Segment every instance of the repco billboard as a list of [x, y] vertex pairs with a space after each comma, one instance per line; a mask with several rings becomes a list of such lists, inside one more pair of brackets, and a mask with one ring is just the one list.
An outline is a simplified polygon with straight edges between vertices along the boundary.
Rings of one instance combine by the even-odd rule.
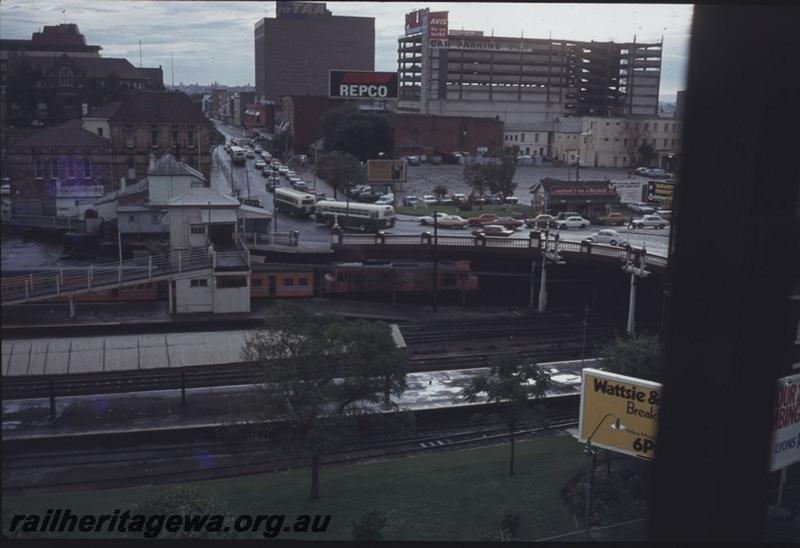
[[398, 76], [396, 72], [355, 71], [331, 70], [329, 80], [329, 90], [331, 98], [363, 98], [394, 99], [398, 98]]

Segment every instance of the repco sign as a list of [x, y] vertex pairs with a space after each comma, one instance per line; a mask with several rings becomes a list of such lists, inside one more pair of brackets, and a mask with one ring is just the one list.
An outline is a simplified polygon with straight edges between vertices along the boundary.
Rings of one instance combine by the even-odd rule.
[[329, 80], [329, 90], [331, 98], [361, 98], [394, 99], [398, 98], [398, 77], [397, 72], [353, 71], [331, 70]]

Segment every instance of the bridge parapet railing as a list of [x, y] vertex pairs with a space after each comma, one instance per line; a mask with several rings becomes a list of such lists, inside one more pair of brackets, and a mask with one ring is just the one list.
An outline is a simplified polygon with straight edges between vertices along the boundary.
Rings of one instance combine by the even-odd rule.
[[77, 217], [63, 217], [51, 216], [29, 215], [12, 215], [9, 220], [10, 224], [20, 226], [47, 228], [62, 228], [79, 230], [85, 228], [85, 222], [81, 219]]
[[265, 247], [275, 245], [297, 247], [299, 238], [291, 232], [274, 232], [272, 233], [248, 233], [244, 239], [244, 242], [248, 245]]
[[28, 300], [33, 297], [54, 296], [120, 285], [126, 282], [145, 282], [155, 277], [171, 274], [210, 268], [214, 259], [213, 254], [204, 248], [190, 250], [178, 251], [171, 254], [151, 256], [124, 261], [94, 264], [87, 267], [70, 267], [24, 275], [4, 276], [0, 281], [3, 302], [23, 299]]

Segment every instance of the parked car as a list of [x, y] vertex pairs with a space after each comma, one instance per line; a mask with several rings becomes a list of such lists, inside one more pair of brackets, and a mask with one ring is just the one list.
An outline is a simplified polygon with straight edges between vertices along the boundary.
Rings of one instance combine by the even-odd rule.
[[392, 205], [394, 201], [394, 195], [390, 193], [391, 194], [386, 194], [378, 198], [375, 202], [376, 205]]
[[279, 173], [284, 175], [288, 173], [289, 169], [287, 166], [281, 165], [278, 168]]
[[450, 197], [445, 195], [438, 198], [437, 203], [441, 205], [452, 205], [454, 201]]
[[293, 180], [292, 185], [296, 190], [300, 191], [304, 191], [308, 190], [308, 185], [305, 181], [299, 180], [298, 181], [294, 181]]
[[578, 212], [572, 211], [564, 211], [566, 212], [561, 212], [556, 215], [556, 221], [560, 221], [568, 219], [567, 218], [575, 216], [579, 217], [582, 215]]
[[473, 236], [497, 236], [506, 237], [511, 236], [515, 231], [507, 229], [500, 225], [487, 225], [479, 229], [474, 230], [472, 233]]
[[636, 168], [635, 171], [636, 174], [642, 174], [646, 172], [652, 168], [642, 166]]
[[589, 221], [579, 216], [572, 216], [562, 220], [555, 221], [557, 222], [557, 228], [560, 229], [581, 228], [580, 229], [586, 228], [590, 224]]
[[491, 224], [497, 219], [497, 215], [492, 213], [483, 213], [482, 215], [467, 218], [467, 223], [471, 226], [483, 226]]
[[254, 149], [254, 152], [258, 154], [259, 154], [264, 151], [260, 145], [256, 145]]
[[657, 213], [659, 216], [668, 221], [671, 221], [671, 217], [672, 211], [670, 210], [665, 209], [663, 210], [658, 210]]
[[596, 221], [599, 224], [610, 226], [614, 225], [618, 226], [622, 226], [626, 225], [631, 221], [631, 217], [618, 212], [613, 212], [606, 215], [598, 217]]
[[411, 195], [404, 197], [404, 205], [409, 207], [413, 206], [422, 202], [422, 201], [419, 197]]
[[429, 215], [419, 217], [419, 221], [421, 225], [433, 225], [435, 218], [441, 221], [445, 217], [449, 216], [449, 214], [441, 212], [434, 212]]
[[658, 178], [667, 178], [671, 175], [664, 170], [659, 168], [651, 168], [639, 174], [645, 177]]
[[641, 218], [632, 220], [631, 225], [635, 228], [646, 228], [646, 227], [662, 229], [668, 225], [668, 221], [667, 221], [658, 215], [645, 215]]
[[467, 203], [468, 200], [466, 195], [464, 194], [457, 193], [452, 195], [453, 202], [457, 204], [463, 204]]
[[245, 153], [247, 159], [254, 159], [255, 157], [255, 153], [253, 150], [249, 149], [247, 149]]
[[258, 169], [263, 169], [266, 165], [266, 164], [262, 159], [261, 161], [260, 159], [255, 161], [255, 168]]
[[271, 177], [273, 173], [272, 167], [270, 166], [264, 166], [261, 171], [263, 176], [266, 177]]
[[643, 214], [651, 214], [655, 213], [655, 208], [644, 202], [635, 202], [628, 205], [629, 209], [637, 213]]
[[422, 198], [422, 202], [428, 205], [434, 205], [438, 202], [437, 201], [436, 197], [431, 195], [424, 195]]
[[406, 158], [408, 165], [417, 166], [421, 165], [420, 164], [420, 158], [417, 156], [408, 156]]
[[555, 217], [551, 215], [547, 214], [540, 214], [533, 218], [525, 220], [525, 224], [527, 228], [534, 228], [538, 227], [542, 228], [546, 228], [554, 226]]
[[512, 204], [518, 204], [519, 202], [519, 198], [515, 196], [507, 196], [505, 199], [505, 203]]
[[612, 245], [624, 246], [629, 242], [620, 233], [614, 230], [607, 229], [603, 229], [585, 238], [584, 241], [592, 243], [604, 243]]
[[524, 221], [510, 217], [497, 217], [493, 224], [501, 225], [509, 229], [514, 230], [523, 226], [524, 225]]
[[292, 170], [290, 169], [286, 171], [285, 176], [290, 179], [293, 177], [295, 177], [298, 175]]

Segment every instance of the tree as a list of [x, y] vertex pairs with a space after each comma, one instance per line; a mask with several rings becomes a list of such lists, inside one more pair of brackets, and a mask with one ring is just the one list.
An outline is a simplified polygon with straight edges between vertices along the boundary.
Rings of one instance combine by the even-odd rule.
[[[140, 502], [131, 513], [135, 515], [149, 516], [162, 515], [180, 515], [211, 516], [204, 527], [197, 531], [186, 531], [182, 528], [173, 533], [167, 532], [160, 532], [165, 536], [175, 537], [206, 538], [218, 538], [224, 531], [225, 517], [230, 522], [231, 516], [227, 516], [222, 502], [215, 493], [192, 487], [177, 485], [166, 489], [153, 497]], [[141, 538], [143, 532], [148, 535], [147, 527], [139, 527], [139, 533], [135, 529], [131, 520], [128, 531], [128, 536], [135, 536]]]
[[387, 524], [387, 518], [383, 511], [378, 510], [364, 514], [359, 520], [352, 523], [352, 539], [358, 541], [379, 541], [383, 540], [383, 530]]
[[[486, 171], [482, 165], [474, 164], [465, 166], [463, 170], [463, 177], [464, 181], [471, 189], [471, 197], [477, 196], [479, 199], [485, 194], [488, 189], [488, 183]], [[482, 210], [482, 202], [479, 201], [479, 206]]]
[[293, 139], [291, 134], [287, 129], [274, 136], [270, 142], [269, 150], [272, 155], [277, 158], [282, 158], [286, 156], [285, 160], [288, 160], [289, 151], [293, 151]]
[[[279, 302], [265, 320], [264, 330], [256, 331], [248, 340], [242, 355], [243, 360], [260, 364], [266, 373], [265, 380], [253, 389], [248, 407], [255, 419], [273, 421], [277, 418], [284, 418], [286, 426], [279, 441], [307, 449], [311, 457], [311, 498], [319, 498], [319, 472], [321, 456], [326, 452], [347, 442], [358, 435], [359, 419], [389, 392], [399, 394], [405, 389], [405, 363], [395, 346], [388, 348], [386, 342], [391, 336], [387, 324], [370, 324], [364, 321], [344, 323], [331, 316], [313, 314], [292, 303]], [[385, 426], [395, 426], [390, 417], [386, 419]]]
[[663, 347], [658, 336], [642, 334], [632, 338], [618, 338], [603, 348], [600, 353], [600, 357], [603, 358], [603, 365], [613, 372], [638, 378], [660, 382], [662, 378], [664, 362], [663, 355]]
[[629, 161], [628, 165], [632, 168], [641, 163], [646, 163], [643, 158], [639, 158], [640, 161], [637, 161], [637, 155], [641, 156], [639, 149], [642, 144], [648, 141], [650, 134], [649, 127], [645, 130], [644, 122], [632, 121], [627, 121], [619, 128], [619, 138], [623, 139], [623, 144]]
[[441, 199], [447, 196], [448, 192], [448, 188], [444, 185], [442, 184], [437, 184], [433, 189], [433, 193], [436, 198]]
[[645, 164], [649, 165], [650, 161], [657, 156], [653, 143], [645, 141], [638, 147], [637, 151], [639, 155]]
[[508, 196], [513, 195], [517, 185], [513, 180], [516, 170], [516, 157], [511, 155], [510, 149], [505, 149], [499, 156], [499, 163], [482, 166], [486, 171], [487, 175], [487, 181], [490, 191], [494, 194], [500, 193], [504, 199]]
[[497, 358], [488, 375], [482, 374], [473, 378], [470, 384], [462, 390], [462, 397], [469, 402], [475, 402], [480, 394], [485, 394], [489, 403], [493, 404], [499, 417], [505, 424], [509, 432], [510, 450], [509, 475], [514, 475], [515, 445], [515, 434], [521, 421], [530, 417], [536, 422], [543, 422], [540, 413], [529, 411], [529, 398], [543, 398], [550, 383], [550, 377], [542, 368], [535, 364], [528, 364], [516, 362], [510, 362], [505, 358]]
[[364, 178], [363, 169], [358, 159], [352, 155], [341, 151], [334, 151], [319, 157], [315, 169], [316, 175], [325, 180], [334, 188], [334, 199], [338, 197], [338, 192], [343, 186], [362, 182]]
[[356, 106], [351, 103], [347, 103], [341, 107], [324, 113], [321, 119], [321, 128], [320, 132], [325, 142], [325, 151], [330, 152], [338, 150], [352, 154], [361, 161], [378, 158], [380, 153], [391, 158], [394, 154], [394, 139], [391, 126], [385, 117], [360, 111]]

